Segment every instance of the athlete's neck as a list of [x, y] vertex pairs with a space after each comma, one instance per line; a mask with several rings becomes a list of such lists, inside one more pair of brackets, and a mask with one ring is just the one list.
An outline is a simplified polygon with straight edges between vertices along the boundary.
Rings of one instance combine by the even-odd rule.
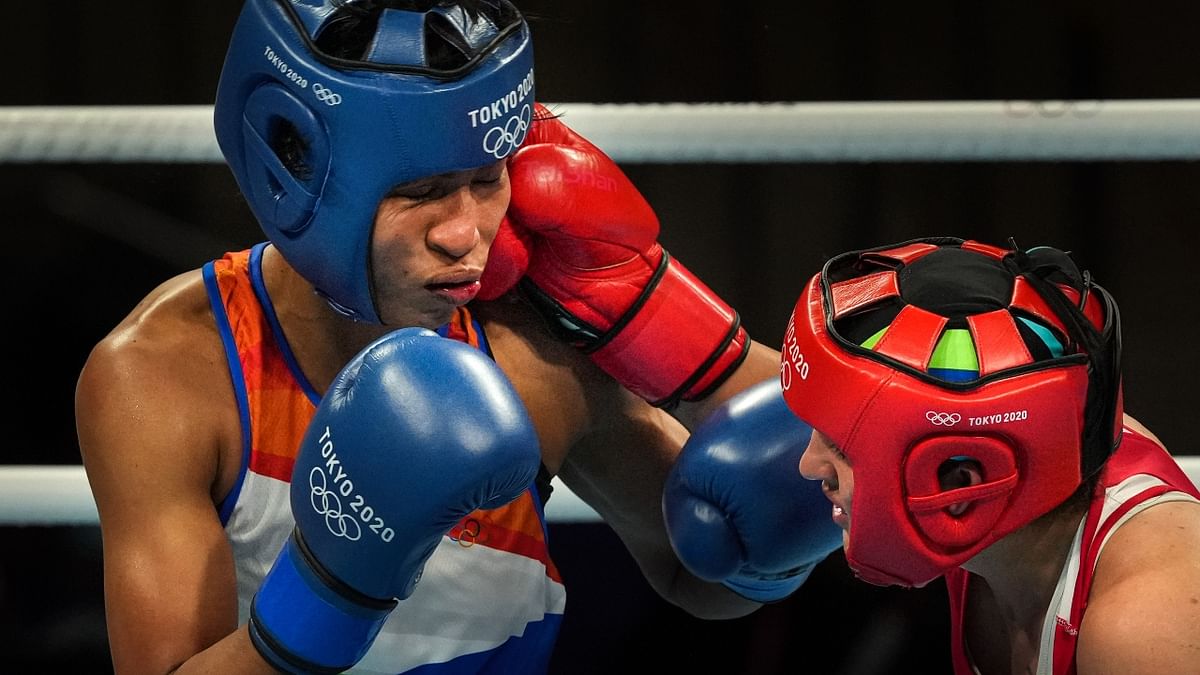
[[1067, 503], [995, 543], [964, 564], [963, 568], [985, 581], [994, 599], [999, 616], [1011, 630], [1030, 631], [1036, 640], [1063, 568], [1068, 558], [1075, 533], [1087, 507], [1087, 503]]
[[263, 278], [277, 318], [289, 344], [307, 378], [318, 392], [323, 392], [340, 369], [368, 344], [391, 329], [385, 326], [353, 321], [337, 313], [283, 258], [273, 245], [264, 249], [262, 265]]

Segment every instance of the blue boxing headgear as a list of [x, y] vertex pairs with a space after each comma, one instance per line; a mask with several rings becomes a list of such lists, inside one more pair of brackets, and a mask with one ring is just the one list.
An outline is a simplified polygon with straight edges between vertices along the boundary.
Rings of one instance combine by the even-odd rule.
[[[534, 97], [533, 54], [528, 26], [508, 0], [478, 0], [478, 12], [455, 0], [423, 3], [427, 10], [386, 7], [362, 25], [374, 33], [366, 36], [364, 55], [353, 59], [324, 52], [322, 34], [351, 13], [362, 14], [367, 3], [350, 0], [247, 0], [235, 29], [220, 79], [215, 106], [215, 131], [221, 149], [259, 224], [287, 261], [339, 311], [358, 320], [381, 323], [372, 295], [370, 241], [378, 205], [394, 186], [419, 178], [476, 168], [504, 159], [521, 144], [532, 116]], [[279, 137], [294, 132], [304, 171], [289, 170], [281, 156]]]

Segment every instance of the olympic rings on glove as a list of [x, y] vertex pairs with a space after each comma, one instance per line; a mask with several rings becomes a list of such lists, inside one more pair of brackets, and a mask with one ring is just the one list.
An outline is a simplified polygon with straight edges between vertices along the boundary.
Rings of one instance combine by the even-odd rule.
[[353, 541], [359, 540], [361, 536], [361, 528], [355, 518], [350, 513], [343, 513], [339, 498], [335, 493], [327, 489], [327, 480], [320, 466], [313, 468], [310, 473], [311, 504], [317, 513], [324, 516], [327, 527], [332, 534]]

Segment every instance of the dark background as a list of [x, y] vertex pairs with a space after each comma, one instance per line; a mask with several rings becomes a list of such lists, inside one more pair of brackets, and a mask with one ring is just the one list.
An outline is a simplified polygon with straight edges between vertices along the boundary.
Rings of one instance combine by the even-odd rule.
[[[1197, 243], [1199, 165], [1192, 162], [1146, 163], [935, 163], [751, 165], [626, 165], [626, 169], [661, 215], [664, 245], [739, 309], [753, 337], [777, 345], [802, 283], [833, 253], [920, 236], [947, 235], [1070, 249], [1121, 302], [1124, 319], [1126, 405], [1178, 454], [1195, 453], [1187, 427], [1195, 408], [1197, 306], [1190, 294]], [[1195, 33], [1200, 7], [1192, 2], [912, 3], [771, 0], [763, 2], [625, 2], [528, 0], [521, 5], [534, 19], [540, 100], [553, 102], [788, 101], [1189, 98], [1200, 96]], [[78, 464], [72, 412], [73, 384], [90, 348], [151, 288], [171, 276], [261, 237], [222, 165], [0, 165], [11, 401], [17, 402], [0, 463]], [[876, 589], [851, 580], [839, 555], [829, 559], [793, 598], [738, 621], [705, 623], [687, 617], [656, 599], [605, 525], [552, 525], [552, 546], [571, 593], [556, 673], [622, 672], [636, 668], [728, 673], [948, 673], [944, 588], [938, 583], [919, 591]], [[114, 3], [6, 2], [0, 105], [211, 104], [228, 34], [240, 3], [128, 0]], [[10, 528], [0, 528], [0, 671], [108, 672], [103, 621], [99, 535], [97, 528]]]

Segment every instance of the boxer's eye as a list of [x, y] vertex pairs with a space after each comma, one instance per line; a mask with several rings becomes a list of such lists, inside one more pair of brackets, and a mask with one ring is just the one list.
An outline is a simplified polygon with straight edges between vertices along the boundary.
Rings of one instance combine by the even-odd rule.
[[504, 174], [504, 163], [500, 162], [481, 169], [475, 174], [474, 182], [478, 184], [494, 184], [499, 182], [502, 178]]
[[820, 431], [813, 430], [817, 440], [828, 449], [836, 457], [849, 464], [849, 460], [839, 447], [832, 441], [832, 439]]
[[399, 198], [417, 201], [434, 198], [437, 192], [437, 187], [435, 183], [431, 181], [418, 181], [418, 182], [403, 184], [395, 187], [390, 190], [387, 195], [388, 198]]

